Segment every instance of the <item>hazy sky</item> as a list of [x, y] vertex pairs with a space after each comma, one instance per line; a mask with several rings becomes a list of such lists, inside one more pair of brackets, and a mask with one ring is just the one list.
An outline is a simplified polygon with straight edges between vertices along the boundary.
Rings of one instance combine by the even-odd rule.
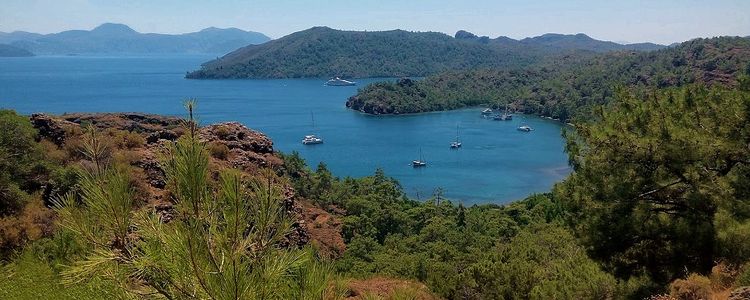
[[44, 33], [57, 32], [70, 29], [90, 29], [104, 22], [124, 23], [141, 32], [178, 33], [195, 31], [207, 27], [233, 27], [261, 32], [275, 38], [314, 26], [323, 25], [338, 29], [357, 30], [380, 30], [401, 29], [417, 31], [437, 31], [452, 34], [461, 29], [493, 37], [503, 35], [515, 38], [534, 36], [550, 32], [563, 33], [585, 33], [595, 38], [614, 41], [671, 43], [698, 37], [710, 37], [720, 35], [750, 35], [750, 0], [537, 0], [470, 0], [431, 1], [423, 0], [335, 0], [299, 1], [271, 0], [267, 1], [209, 0], [0, 0], [0, 31], [21, 30]]

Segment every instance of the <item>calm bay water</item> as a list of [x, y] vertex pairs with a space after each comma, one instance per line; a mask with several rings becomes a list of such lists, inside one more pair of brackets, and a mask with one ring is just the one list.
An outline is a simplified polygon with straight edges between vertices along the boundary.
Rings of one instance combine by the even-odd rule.
[[[250, 80], [187, 80], [183, 78], [186, 71], [196, 69], [209, 56], [157, 56], [153, 57], [56, 57], [0, 58], [0, 108], [10, 108], [24, 114], [43, 112], [58, 114], [69, 112], [143, 112], [171, 115], [183, 115], [182, 100], [192, 97], [199, 99], [198, 113], [203, 124], [225, 121], [238, 121], [271, 137], [277, 149], [285, 152], [298, 151], [313, 168], [321, 160], [338, 176], [363, 176], [372, 174], [377, 167], [383, 168], [387, 175], [397, 178], [412, 198], [426, 199], [440, 186], [446, 196], [464, 204], [483, 203], [503, 203], [523, 198], [531, 193], [548, 191], [554, 183], [563, 179], [569, 172], [560, 134], [560, 123], [529, 116], [516, 116], [515, 120], [504, 122], [481, 118], [479, 109], [400, 116], [375, 117], [347, 110], [344, 105], [346, 98], [356, 93], [357, 87], [326, 87], [321, 79]], [[300, 143], [301, 137], [312, 132], [311, 111], [315, 118], [315, 133], [326, 139], [324, 145], [305, 146]], [[455, 137], [458, 124], [463, 145], [461, 150], [449, 150], [449, 144]], [[429, 167], [415, 169], [408, 164], [419, 156], [420, 148]], [[533, 132], [525, 133], [515, 130], [520, 124], [527, 124], [534, 128]], [[360, 86], [381, 79], [357, 80]]]

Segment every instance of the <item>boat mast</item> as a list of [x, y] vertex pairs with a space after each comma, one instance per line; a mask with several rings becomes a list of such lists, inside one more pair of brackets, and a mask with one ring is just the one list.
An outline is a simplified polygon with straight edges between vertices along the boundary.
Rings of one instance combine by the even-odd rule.
[[459, 126], [457, 123], [456, 136], [456, 142], [459, 142]]
[[314, 115], [312, 111], [311, 112], [311, 118], [312, 124], [313, 134], [315, 130], [315, 128]]

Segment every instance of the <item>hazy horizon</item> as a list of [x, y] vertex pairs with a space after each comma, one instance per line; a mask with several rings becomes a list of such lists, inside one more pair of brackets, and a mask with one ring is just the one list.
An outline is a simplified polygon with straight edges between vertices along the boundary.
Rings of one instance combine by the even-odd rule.
[[290, 1], [260, 1], [253, 4], [238, 0], [225, 0], [212, 3], [170, 0], [157, 2], [142, 0], [127, 1], [79, 0], [60, 1], [48, 0], [6, 0], [0, 13], [0, 32], [25, 31], [45, 34], [78, 29], [89, 30], [103, 23], [124, 23], [138, 32], [177, 34], [198, 31], [207, 27], [234, 28], [263, 33], [274, 39], [315, 26], [326, 26], [337, 29], [377, 31], [399, 29], [411, 31], [435, 31], [452, 35], [459, 30], [466, 30], [481, 36], [497, 37], [506, 36], [517, 39], [551, 33], [569, 34], [584, 33], [596, 39], [624, 43], [652, 42], [666, 45], [701, 37], [750, 35], [750, 1], [726, 0], [708, 2], [692, 0], [632, 1], [625, 3], [612, 3], [590, 0], [553, 1], [547, 0], [533, 2], [516, 0], [498, 2], [478, 1], [471, 6], [456, 2], [419, 0], [403, 3], [395, 0], [354, 2], [335, 0], [320, 3], [294, 3]]

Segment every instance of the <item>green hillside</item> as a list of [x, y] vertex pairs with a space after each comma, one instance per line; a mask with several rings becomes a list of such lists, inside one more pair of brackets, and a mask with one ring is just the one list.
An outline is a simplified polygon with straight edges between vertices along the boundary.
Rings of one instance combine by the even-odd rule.
[[484, 104], [502, 108], [507, 102], [514, 110], [567, 120], [577, 115], [585, 115], [592, 105], [610, 103], [618, 86], [624, 86], [635, 89], [646, 87], [660, 88], [695, 83], [734, 85], [736, 75], [745, 71], [750, 63], [750, 38], [721, 37], [688, 41], [678, 46], [651, 52], [617, 52], [601, 54], [590, 58], [571, 56], [549, 61], [534, 67], [521, 69], [491, 69], [487, 68], [464, 71], [451, 71], [428, 77], [422, 80], [401, 80], [397, 82], [378, 82], [365, 87], [347, 101], [347, 107], [370, 114], [401, 114], [454, 109]]

